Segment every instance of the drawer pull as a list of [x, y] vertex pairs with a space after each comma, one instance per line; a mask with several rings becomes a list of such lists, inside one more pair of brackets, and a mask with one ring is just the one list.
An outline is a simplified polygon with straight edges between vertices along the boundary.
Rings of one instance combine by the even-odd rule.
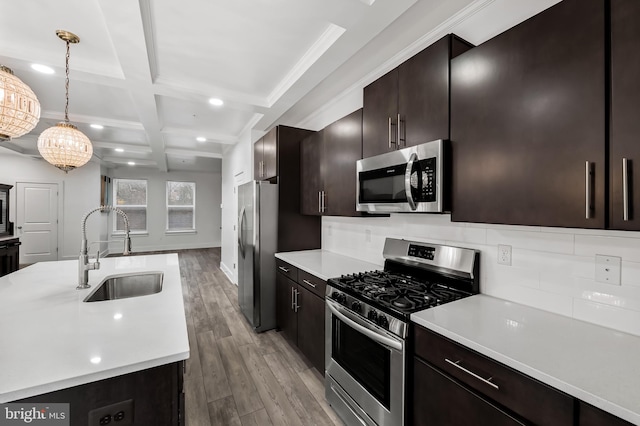
[[490, 386], [497, 390], [499, 390], [499, 388], [496, 384], [491, 382], [492, 378], [492, 377], [485, 379], [460, 365], [459, 366], [460, 360], [454, 362], [446, 358], [445, 357], [445, 361], [455, 367], [477, 379]]
[[316, 288], [316, 285], [305, 279], [303, 279], [303, 282], [308, 285], [312, 287], [312, 288]]
[[290, 271], [290, 270], [284, 267], [280, 266], [279, 265], [279, 269], [286, 273], [289, 273]]

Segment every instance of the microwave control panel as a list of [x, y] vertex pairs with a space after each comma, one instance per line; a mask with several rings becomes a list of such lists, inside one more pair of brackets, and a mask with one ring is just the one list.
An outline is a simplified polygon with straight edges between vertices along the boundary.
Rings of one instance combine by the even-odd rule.
[[426, 202], [432, 202], [436, 201], [436, 186], [438, 183], [436, 180], [436, 157], [424, 159], [419, 161], [421, 173], [421, 184], [419, 201]]

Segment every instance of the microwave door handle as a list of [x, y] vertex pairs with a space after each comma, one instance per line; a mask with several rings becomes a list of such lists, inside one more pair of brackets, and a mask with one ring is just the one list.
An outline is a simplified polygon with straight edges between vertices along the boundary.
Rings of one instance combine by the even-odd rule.
[[361, 333], [375, 341], [389, 348], [399, 351], [403, 351], [403, 343], [381, 334], [381, 333], [374, 329], [368, 324], [348, 312], [343, 310], [341, 306], [336, 304], [330, 300], [327, 300], [327, 306], [332, 313], [346, 324]]
[[417, 207], [412, 195], [411, 186], [411, 175], [414, 163], [418, 160], [416, 153], [412, 153], [407, 164], [405, 174], [405, 189], [407, 201], [409, 205], [412, 210], [416, 210]]

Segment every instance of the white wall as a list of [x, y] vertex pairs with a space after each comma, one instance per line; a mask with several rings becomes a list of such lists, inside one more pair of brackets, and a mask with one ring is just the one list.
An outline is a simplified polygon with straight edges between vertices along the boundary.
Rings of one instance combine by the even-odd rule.
[[[45, 183], [57, 183], [59, 190], [59, 223], [58, 236], [59, 260], [76, 259], [80, 251], [81, 229], [81, 220], [84, 214], [99, 205], [100, 189], [100, 168], [99, 164], [91, 162], [84, 166], [66, 174], [40, 159], [36, 159], [18, 154], [12, 151], [0, 148], [0, 183], [14, 185], [18, 182]], [[11, 204], [10, 220], [16, 222], [16, 191], [15, 187], [10, 191]], [[87, 234], [90, 240], [100, 240], [100, 226], [88, 226]], [[18, 229], [16, 235], [20, 237]]]
[[252, 179], [253, 167], [253, 141], [257, 139], [252, 138], [252, 134], [249, 130], [241, 136], [239, 142], [225, 151], [222, 166], [222, 182], [223, 194], [222, 225], [221, 268], [233, 283], [237, 283], [237, 240], [235, 227], [237, 223], [237, 186]]
[[[133, 252], [170, 250], [215, 247], [219, 247], [221, 243], [221, 177], [220, 173], [162, 172], [145, 168], [118, 168], [109, 170], [108, 175], [113, 178], [147, 179], [147, 235], [131, 235]], [[168, 180], [175, 181], [187, 181], [196, 183], [196, 234], [166, 234], [166, 184]], [[121, 237], [111, 237], [115, 242], [109, 244], [109, 253], [117, 253], [123, 250]], [[113, 226], [113, 213], [109, 213], [108, 228], [110, 233]]]

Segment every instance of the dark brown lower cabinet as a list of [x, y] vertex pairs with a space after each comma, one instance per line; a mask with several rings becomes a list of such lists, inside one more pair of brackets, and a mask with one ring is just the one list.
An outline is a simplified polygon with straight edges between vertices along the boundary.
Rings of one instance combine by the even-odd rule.
[[[526, 424], [538, 424], [572, 426], [574, 421], [574, 398], [532, 378], [420, 326], [414, 326], [415, 356], [463, 387], [472, 395], [486, 401]], [[420, 365], [416, 361], [416, 369]]]
[[19, 239], [11, 239], [1, 242], [0, 243], [0, 277], [16, 271], [19, 269]]
[[579, 426], [629, 426], [632, 424], [590, 405], [580, 401], [579, 404], [579, 420], [576, 424]]
[[[13, 402], [70, 403], [70, 425], [127, 424], [163, 426], [181, 426], [185, 425], [183, 383], [184, 361], [177, 362], [73, 387], [36, 396]], [[113, 417], [119, 413], [122, 417], [118, 420]], [[129, 406], [125, 403], [129, 400], [133, 400]]]
[[325, 351], [324, 343], [325, 317], [325, 301], [302, 286], [298, 285], [299, 290], [298, 299], [298, 346], [302, 353], [308, 358], [311, 363], [320, 373], [324, 375]]
[[288, 278], [281, 273], [277, 273], [276, 280], [276, 320], [277, 326], [284, 335], [286, 339], [297, 345], [297, 336], [298, 332], [297, 323], [297, 314], [294, 307], [295, 293], [298, 287], [297, 283]]
[[410, 410], [414, 425], [513, 425], [526, 424], [580, 426], [629, 426], [627, 422], [562, 392], [496, 361], [420, 326], [414, 326], [413, 333], [415, 346], [413, 361], [413, 401]]
[[[326, 283], [318, 278], [303, 271], [297, 271], [295, 267], [278, 260], [278, 268], [283, 267], [285, 271], [279, 269], [276, 278], [276, 320], [278, 328], [292, 345], [296, 346], [317, 370], [324, 376], [324, 363], [325, 301], [323, 297]], [[290, 278], [296, 276], [299, 282], [294, 281]]]
[[524, 424], [476, 393], [468, 389], [453, 379], [427, 364], [417, 357], [414, 358], [413, 417], [413, 424], [419, 426], [482, 425], [503, 426]]

